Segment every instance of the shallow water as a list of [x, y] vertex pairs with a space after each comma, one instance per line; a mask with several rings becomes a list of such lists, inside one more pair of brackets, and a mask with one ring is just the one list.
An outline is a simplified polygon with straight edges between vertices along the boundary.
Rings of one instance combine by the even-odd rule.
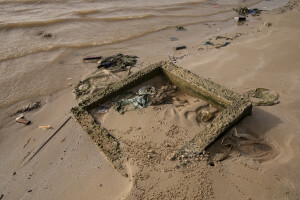
[[[139, 0], [49, 0], [1, 0], [0, 5], [0, 83], [1, 87], [0, 92], [0, 107], [38, 95], [47, 94], [66, 87], [65, 76], [74, 76], [78, 72], [74, 68], [78, 67], [78, 59], [73, 57], [90, 48], [106, 46], [105, 50], [110, 49], [110, 45], [131, 41], [130, 45], [135, 46], [134, 41], [145, 36], [154, 35], [158, 39], [170, 30], [174, 31], [176, 26], [202, 26], [206, 23], [221, 23], [232, 19], [235, 14], [231, 8], [242, 6], [251, 7], [264, 0], [155, 0], [151, 1]], [[41, 37], [41, 32], [54, 34], [51, 38]], [[150, 37], [144, 37], [153, 42], [161, 43]], [[198, 35], [203, 36], [204, 32]], [[70, 59], [62, 60], [67, 57]], [[198, 30], [194, 32], [202, 32]]]
[[[1, 1], [0, 23], [2, 46], [0, 49], [0, 60], [2, 61], [10, 58], [14, 58], [37, 52], [53, 50], [65, 47], [74, 47], [78, 48], [83, 47], [96, 46], [120, 42], [179, 25], [195, 24], [213, 20], [220, 20], [220, 14], [232, 11], [232, 8], [241, 5], [240, 1], [223, 1], [220, 9], [214, 6], [219, 5], [217, 1], [212, 1], [166, 0], [162, 1], [156, 0], [151, 2], [139, 0], [125, 0], [110, 1], [106, 0], [98, 1], [80, 1], [76, 0], [60, 1]], [[53, 33], [54, 38], [42, 38], [37, 34], [43, 31]], [[259, 1], [250, 0], [242, 4], [247, 6]]]

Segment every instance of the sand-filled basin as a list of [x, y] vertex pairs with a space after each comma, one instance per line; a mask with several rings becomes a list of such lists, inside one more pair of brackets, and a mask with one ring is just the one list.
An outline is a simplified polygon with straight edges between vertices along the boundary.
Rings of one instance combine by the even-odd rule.
[[[223, 87], [209, 80], [200, 77], [171, 63], [165, 62], [161, 62], [145, 68], [134, 74], [101, 90], [80, 103], [79, 106], [72, 109], [73, 114], [77, 120], [93, 140], [120, 172], [124, 168], [123, 163], [130, 153], [130, 148], [139, 148], [136, 144], [149, 148], [140, 148], [144, 150], [149, 151], [147, 155], [150, 159], [155, 150], [155, 156], [166, 157], [172, 155], [169, 160], [184, 156], [185, 158], [194, 157], [200, 154], [212, 143], [241, 119], [251, 114], [252, 107], [251, 103], [238, 94]], [[178, 88], [172, 95], [170, 102], [163, 103], [159, 105], [151, 105], [146, 108], [135, 110], [131, 110], [122, 114], [118, 112], [111, 107], [107, 113], [97, 113], [97, 109], [102, 105], [111, 106], [111, 102], [117, 101], [125, 93], [129, 91], [137, 92], [137, 89], [147, 85], [153, 85], [158, 92], [164, 86], [169, 85]], [[210, 120], [202, 121], [198, 114], [204, 111], [214, 112], [214, 116]]]

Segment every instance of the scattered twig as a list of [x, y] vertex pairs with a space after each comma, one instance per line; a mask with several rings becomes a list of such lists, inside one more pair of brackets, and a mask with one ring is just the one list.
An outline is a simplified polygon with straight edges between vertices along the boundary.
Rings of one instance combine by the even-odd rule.
[[27, 141], [23, 147], [24, 148], [27, 146], [31, 139], [31, 136]]
[[59, 133], [59, 131], [71, 118], [71, 116], [69, 116], [59, 128], [45, 141], [32, 156], [26, 161], [24, 165], [26, 165], [29, 161], [33, 159], [33, 158], [46, 144], [55, 136], [58, 131]]
[[186, 46], [180, 46], [172, 48], [175, 50], [179, 50], [186, 49]]
[[93, 60], [99, 60], [103, 57], [101, 56], [97, 56], [93, 57], [87, 57], [83, 58], [84, 61]]

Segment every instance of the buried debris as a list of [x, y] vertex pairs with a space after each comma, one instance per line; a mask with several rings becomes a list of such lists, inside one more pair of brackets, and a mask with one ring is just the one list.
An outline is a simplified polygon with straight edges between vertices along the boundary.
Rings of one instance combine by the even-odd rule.
[[114, 109], [122, 114], [123, 114], [128, 111], [133, 110], [149, 107], [147, 106], [151, 105], [151, 103], [153, 98], [156, 93], [155, 88], [151, 86], [147, 86], [140, 88], [137, 94], [132, 98], [125, 98], [113, 103], [113, 105]]
[[207, 45], [215, 45], [213, 43], [209, 41], [206, 41], [202, 44]]
[[259, 16], [261, 14], [261, 10], [256, 8], [252, 9], [248, 9], [248, 13], [252, 15], [253, 16]]
[[202, 110], [199, 114], [199, 115], [198, 117], [201, 122], [207, 122], [211, 120], [214, 116], [213, 113], [207, 110]]
[[139, 89], [137, 94], [134, 94], [137, 96], [132, 97], [133, 92], [128, 92], [127, 94], [131, 95], [130, 97], [121, 99], [121, 100], [114, 102], [113, 103], [114, 109], [122, 114], [123, 114], [128, 111], [133, 110], [144, 108], [145, 108], [151, 105], [156, 105], [169, 104], [173, 103], [174, 99], [174, 93], [177, 91], [178, 87], [173, 85], [164, 85], [156, 91], [154, 87], [152, 86], [146, 86]]
[[230, 42], [225, 42], [225, 43], [217, 45], [215, 48], [219, 48], [224, 47], [230, 44]]
[[239, 8], [233, 8], [234, 12], [235, 11], [240, 15], [246, 15], [250, 12], [249, 11], [247, 7], [241, 7]]
[[152, 102], [152, 105], [158, 105], [172, 103], [173, 101], [173, 94], [177, 91], [178, 87], [173, 85], [165, 85], [167, 86], [163, 86], [159, 89]]
[[240, 15], [244, 16], [248, 14], [251, 14], [253, 16], [259, 16], [261, 14], [261, 10], [256, 8], [250, 9], [249, 9], [246, 7], [242, 7], [238, 8], [233, 8], [234, 12], [235, 11]]
[[126, 67], [135, 65], [137, 61], [136, 57], [137, 58], [138, 58], [137, 56], [133, 56], [120, 54], [116, 54], [118, 55], [111, 56], [104, 59], [98, 66], [98, 68], [113, 69], [113, 68], [115, 69], [126, 70]]
[[[112, 56], [106, 58], [98, 65], [98, 69], [84, 80], [80, 81], [74, 88], [73, 93], [75, 94], [76, 98], [82, 100], [87, 97], [87, 96], [96, 92], [125, 77], [126, 76], [130, 75], [131, 71], [131, 67], [136, 64], [138, 56], [132, 56], [120, 54]], [[92, 57], [89, 57], [86, 59], [91, 59]], [[97, 60], [96, 58], [101, 58], [99, 57], [93, 57]]]
[[216, 40], [221, 39], [229, 40], [233, 40], [233, 39], [228, 37], [222, 36], [216, 36]]
[[[85, 98], [90, 94], [92, 94], [97, 91], [108, 86], [113, 83], [121, 79], [118, 75], [115, 74], [122, 73], [123, 72], [121, 71], [117, 70], [119, 69], [114, 70], [98, 69], [92, 74], [84, 80], [79, 82], [74, 88], [73, 93], [75, 94], [76, 98], [81, 100]], [[122, 71], [125, 73], [127, 73], [126, 71]], [[121, 75], [122, 77], [125, 75]]]
[[18, 117], [17, 116], [16, 121], [17, 123], [21, 123], [27, 125], [28, 125], [32, 122], [29, 120], [24, 119], [24, 115], [22, 115]]
[[247, 92], [244, 94], [254, 105], [259, 106], [269, 106], [280, 103], [279, 102], [278, 99], [279, 95], [274, 91], [268, 90], [270, 89], [261, 88], [258, 88], [251, 90]]
[[96, 113], [103, 114], [107, 113], [109, 111], [110, 107], [111, 106], [105, 106], [101, 105], [97, 111], [96, 112]]

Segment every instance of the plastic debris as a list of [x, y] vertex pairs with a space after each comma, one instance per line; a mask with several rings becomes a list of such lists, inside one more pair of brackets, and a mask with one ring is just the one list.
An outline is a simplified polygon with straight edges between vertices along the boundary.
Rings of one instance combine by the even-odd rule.
[[230, 42], [226, 42], [222, 44], [216, 46], [215, 48], [219, 48], [224, 47], [230, 44]]
[[109, 106], [105, 106], [101, 105], [99, 108], [99, 111], [98, 109], [96, 113], [104, 114], [107, 113], [110, 108]]
[[[147, 86], [140, 88], [136, 94], [136, 96], [129, 98], [124, 98], [116, 102], [113, 102], [114, 109], [122, 114], [123, 114], [128, 111], [133, 110], [144, 108], [145, 108], [151, 105], [159, 105], [173, 102], [173, 93], [177, 91], [177, 86], [169, 85], [165, 85], [160, 88], [157, 93], [153, 86]], [[123, 96], [133, 94], [131, 93], [126, 93], [128, 94], [123, 94], [125, 95]]]
[[24, 119], [24, 115], [22, 115], [16, 118], [16, 122], [21, 123], [27, 125], [31, 123], [31, 121], [29, 120]]
[[215, 45], [213, 43], [209, 41], [206, 41], [202, 44], [207, 45]]
[[170, 40], [173, 41], [177, 41], [180, 40], [176, 37], [171, 37]]
[[138, 90], [138, 94], [141, 95], [155, 95], [156, 93], [155, 88], [151, 86], [146, 86], [144, 87], [143, 87]]
[[52, 127], [49, 125], [45, 126], [39, 126], [39, 128], [44, 129], [50, 129]]
[[186, 49], [186, 46], [180, 46], [176, 47], [173, 47], [174, 50], [179, 50]]
[[152, 100], [156, 93], [155, 88], [151, 86], [147, 86], [140, 88], [138, 91], [137, 96], [136, 96], [132, 98], [122, 99], [116, 102], [114, 102], [112, 103], [115, 110], [123, 114], [127, 111], [134, 110], [138, 109], [145, 108], [151, 105]]
[[239, 8], [233, 8], [233, 10], [237, 12], [239, 15], [243, 15], [244, 16], [248, 14], [251, 14], [253, 16], [259, 16], [261, 14], [261, 10], [256, 8], [250, 9], [249, 9], [246, 7], [241, 7]]
[[126, 70], [127, 65], [128, 66], [132, 66], [136, 64], [137, 60], [136, 58], [138, 58], [137, 56], [133, 56], [127, 55], [119, 54], [117, 55], [111, 56], [104, 59], [98, 66], [98, 68], [103, 68], [107, 69], [110, 68], [110, 69], [114, 68]]
[[259, 16], [261, 14], [261, 10], [256, 8], [252, 9], [248, 9], [248, 13], [252, 15], [253, 16]]
[[274, 91], [272, 91], [268, 89], [262, 88], [255, 88], [257, 89], [250, 90], [244, 94], [254, 105], [259, 106], [269, 106], [280, 103], [279, 102], [279, 99], [278, 101], [279, 95]]

